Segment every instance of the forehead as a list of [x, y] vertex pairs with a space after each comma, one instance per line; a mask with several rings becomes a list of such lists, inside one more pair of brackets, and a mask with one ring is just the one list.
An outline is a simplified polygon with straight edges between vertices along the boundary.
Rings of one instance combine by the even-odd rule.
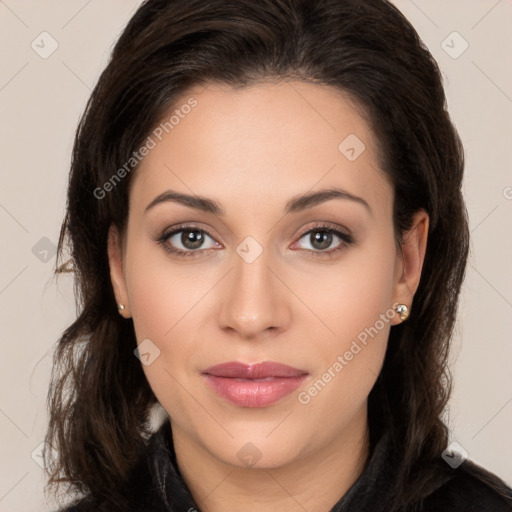
[[213, 84], [192, 88], [175, 101], [172, 108], [163, 116], [162, 121], [150, 135], [154, 146], [145, 157], [132, 178], [131, 207], [142, 207], [167, 188], [216, 198], [220, 202], [228, 202], [241, 196], [247, 201], [257, 203], [263, 197], [280, 199], [319, 187], [339, 186], [359, 195], [366, 191], [366, 196], [383, 192], [387, 188], [387, 180], [379, 167], [374, 136], [359, 108], [346, 94], [327, 86], [296, 81], [275, 83], [261, 83], [236, 89], [220, 84]]

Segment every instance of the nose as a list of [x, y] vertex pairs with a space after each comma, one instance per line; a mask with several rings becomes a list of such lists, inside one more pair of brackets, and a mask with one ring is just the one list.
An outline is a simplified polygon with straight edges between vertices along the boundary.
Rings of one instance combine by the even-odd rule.
[[278, 277], [279, 273], [269, 251], [265, 250], [252, 263], [235, 253], [233, 257], [233, 268], [222, 286], [222, 291], [220, 295], [219, 324], [220, 328], [237, 334], [241, 339], [252, 340], [265, 337], [270, 333], [276, 334], [287, 329], [291, 318], [290, 303], [290, 292]]

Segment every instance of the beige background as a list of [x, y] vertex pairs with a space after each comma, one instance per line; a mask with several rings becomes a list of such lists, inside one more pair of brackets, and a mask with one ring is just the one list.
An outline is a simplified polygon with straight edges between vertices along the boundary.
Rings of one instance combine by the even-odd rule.
[[[1, 135], [1, 159], [0, 220], [2, 243], [2, 263], [0, 267], [1, 356], [0, 435], [0, 511], [7, 512], [52, 510], [43, 495], [43, 471], [31, 455], [42, 442], [47, 421], [45, 403], [53, 344], [75, 316], [70, 278], [63, 278], [57, 286], [51, 279], [54, 251], [64, 210], [68, 168], [75, 127], [91, 90], [118, 35], [140, 2], [133, 0], [78, 0], [56, 1], [0, 0], [1, 68], [0, 75]], [[443, 70], [451, 115], [465, 144], [467, 160], [465, 191], [472, 233], [472, 248], [453, 351], [455, 388], [448, 415], [453, 438], [469, 452], [470, 457], [512, 483], [512, 346], [511, 342], [512, 294], [512, 156], [511, 152], [512, 112], [511, 26], [512, 2], [504, 0], [394, 0], [396, 4], [412, 22]], [[52, 49], [50, 36], [38, 36], [46, 30], [59, 48], [45, 60], [31, 47], [32, 41], [39, 53]]]

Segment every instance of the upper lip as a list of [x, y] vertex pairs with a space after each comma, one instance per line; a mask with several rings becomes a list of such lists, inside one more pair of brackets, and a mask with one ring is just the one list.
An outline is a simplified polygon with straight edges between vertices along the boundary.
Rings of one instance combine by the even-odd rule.
[[307, 374], [308, 372], [286, 365], [280, 363], [268, 361], [257, 363], [246, 364], [240, 362], [232, 361], [213, 366], [205, 370], [203, 373], [215, 376], [232, 378], [259, 379], [270, 377], [299, 377]]

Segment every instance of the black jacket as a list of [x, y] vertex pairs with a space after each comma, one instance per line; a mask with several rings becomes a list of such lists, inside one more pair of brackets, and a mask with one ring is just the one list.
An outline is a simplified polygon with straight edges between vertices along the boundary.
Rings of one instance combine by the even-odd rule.
[[[175, 455], [171, 429], [169, 423], [165, 422], [156, 433], [151, 436], [145, 455], [133, 472], [132, 483], [124, 504], [118, 507], [86, 498], [59, 512], [202, 512], [191, 495], [179, 472]], [[512, 512], [512, 490], [508, 489], [509, 498], [504, 498], [481, 478], [474, 476], [470, 470], [474, 465], [467, 460], [456, 469], [442, 470], [433, 488], [421, 501], [400, 512]], [[385, 434], [376, 444], [362, 474], [346, 493], [334, 506], [330, 512], [374, 512], [376, 503], [385, 503], [389, 496], [394, 474], [393, 467], [389, 460], [388, 438]], [[227, 505], [226, 512], [236, 512]]]

